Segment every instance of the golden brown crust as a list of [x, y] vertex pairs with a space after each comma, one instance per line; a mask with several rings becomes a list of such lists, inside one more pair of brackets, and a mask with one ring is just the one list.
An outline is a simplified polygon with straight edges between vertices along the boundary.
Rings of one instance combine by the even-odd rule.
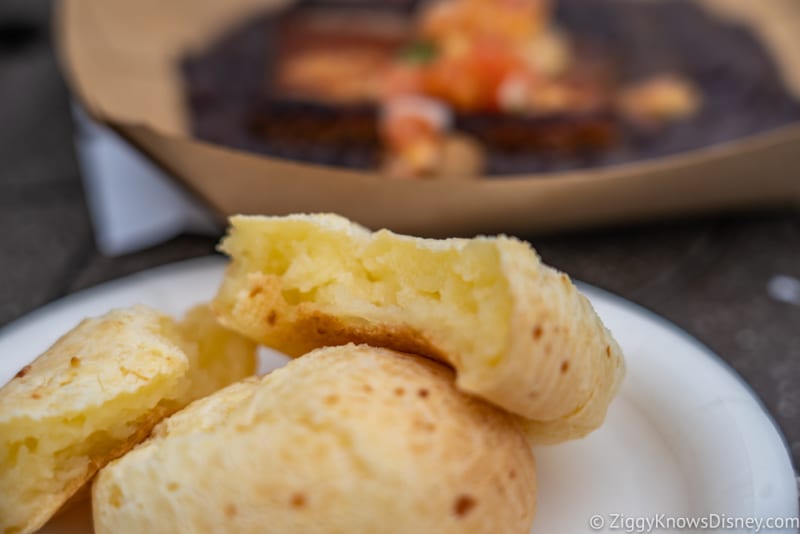
[[328, 345], [344, 345], [348, 343], [364, 344], [429, 357], [447, 364], [448, 360], [445, 354], [421, 332], [407, 325], [365, 322], [345, 321], [340, 318], [320, 312], [311, 306], [299, 305], [291, 328], [297, 336], [307, 341], [310, 347], [318, 347]]

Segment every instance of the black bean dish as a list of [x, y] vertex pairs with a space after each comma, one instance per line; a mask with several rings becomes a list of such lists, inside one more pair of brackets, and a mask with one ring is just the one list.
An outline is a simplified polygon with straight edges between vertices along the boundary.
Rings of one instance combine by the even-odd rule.
[[747, 136], [800, 120], [800, 105], [785, 88], [775, 64], [753, 34], [745, 28], [715, 18], [690, 1], [672, 0], [662, 2], [563, 0], [448, 0], [419, 6], [372, 2], [345, 3], [308, 1], [246, 21], [203, 50], [183, 58], [182, 68], [194, 135], [206, 141], [280, 158], [366, 170], [380, 170], [390, 178], [457, 178], [552, 172], [617, 164], [673, 154]]

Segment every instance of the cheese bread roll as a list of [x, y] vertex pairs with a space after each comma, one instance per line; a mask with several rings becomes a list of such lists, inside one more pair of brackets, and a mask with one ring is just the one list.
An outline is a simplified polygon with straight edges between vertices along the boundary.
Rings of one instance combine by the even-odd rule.
[[316, 350], [259, 379], [238, 383], [194, 403], [158, 425], [149, 441], [102, 469], [92, 489], [95, 530], [98, 534], [219, 532], [301, 534], [439, 533], [528, 533], [535, 510], [535, 467], [532, 453], [513, 416], [455, 388], [451, 370], [426, 358], [365, 346], [347, 345]]
[[600, 425], [624, 374], [622, 352], [585, 297], [578, 292], [568, 276], [544, 265], [529, 244], [509, 237], [437, 240], [408, 237], [383, 230], [373, 233], [336, 215], [296, 215], [287, 217], [235, 216], [221, 248], [233, 259], [212, 306], [223, 324], [255, 340], [296, 357], [315, 347], [356, 342], [424, 355], [445, 362], [456, 370], [458, 387], [531, 421], [528, 430], [535, 442], [550, 443], [583, 436]]
[[255, 344], [217, 325], [207, 305], [193, 309], [181, 323], [146, 307], [114, 310], [101, 317], [85, 320], [65, 335], [0, 390], [0, 534], [30, 533], [40, 527], [107, 462], [123, 454], [147, 436], [155, 424], [199, 395], [204, 395], [253, 373], [256, 365]]
[[256, 352], [256, 343], [224, 327], [219, 323], [208, 305], [198, 305], [187, 312], [182, 320], [175, 322], [176, 341], [187, 356], [189, 363], [187, 377], [189, 384], [186, 394], [182, 397], [183, 404], [208, 395], [229, 384], [255, 374], [258, 362]]

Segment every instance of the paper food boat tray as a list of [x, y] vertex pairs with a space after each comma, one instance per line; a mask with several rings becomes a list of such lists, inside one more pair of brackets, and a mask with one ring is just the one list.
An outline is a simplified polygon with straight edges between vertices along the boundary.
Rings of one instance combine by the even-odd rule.
[[[222, 2], [173, 1], [65, 0], [58, 5], [55, 22], [64, 72], [78, 99], [94, 119], [114, 129], [201, 198], [221, 216], [239, 213], [287, 214], [294, 212], [337, 212], [372, 228], [382, 227], [425, 235], [464, 235], [495, 232], [530, 233], [648, 220], [693, 214], [800, 204], [800, 124], [681, 154], [622, 165], [548, 175], [465, 181], [390, 181], [374, 173], [306, 164], [238, 151], [199, 141], [190, 136], [177, 64], [186, 49], [198, 49], [230, 25], [277, 3], [273, 1], [233, 0]], [[800, 95], [800, 3], [794, 0], [701, 0], [716, 16], [732, 18], [750, 26], [774, 57], [793, 95]]]

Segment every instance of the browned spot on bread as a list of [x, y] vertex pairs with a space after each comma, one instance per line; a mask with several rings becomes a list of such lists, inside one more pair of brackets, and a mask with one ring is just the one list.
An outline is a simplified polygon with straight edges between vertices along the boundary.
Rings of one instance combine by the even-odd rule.
[[274, 310], [270, 310], [270, 311], [267, 317], [267, 321], [269, 325], [275, 325], [277, 320], [277, 312]]
[[369, 393], [370, 393], [374, 390], [373, 389], [369, 384], [364, 384], [362, 387], [363, 391]]
[[291, 508], [303, 508], [306, 504], [306, 498], [304, 494], [300, 492], [295, 493], [291, 496], [290, 503]]
[[224, 509], [224, 511], [225, 515], [229, 518], [233, 518], [237, 514], [237, 510], [236, 506], [232, 503], [227, 503]]
[[403, 396], [405, 392], [404, 388], [400, 387], [396, 387], [394, 391], [395, 395], [399, 396]]
[[80, 364], [80, 359], [77, 357], [73, 356], [70, 360], [70, 366], [74, 368], [79, 366]]
[[122, 504], [123, 500], [123, 496], [121, 490], [117, 484], [112, 484], [109, 490], [109, 504], [115, 508], [119, 508]]
[[31, 365], [25, 365], [21, 370], [16, 373], [15, 378], [21, 378], [25, 376], [31, 369]]
[[259, 285], [258, 285], [251, 288], [248, 294], [250, 298], [252, 298], [262, 293], [263, 292], [263, 288]]
[[365, 324], [348, 324], [340, 319], [312, 309], [297, 307], [298, 318], [293, 328], [293, 336], [298, 342], [288, 350], [294, 356], [299, 356], [315, 348], [326, 346], [344, 345], [348, 343], [364, 344], [427, 357], [448, 365], [446, 355], [418, 331], [407, 326], [397, 325]]
[[542, 328], [540, 325], [536, 325], [533, 330], [533, 338], [534, 340], [538, 340], [542, 335], [543, 331], [542, 332]]
[[473, 497], [469, 495], [461, 495], [454, 500], [453, 511], [457, 517], [464, 517], [475, 507], [477, 503]]
[[35, 399], [39, 399], [41, 398], [41, 394], [37, 392], [33, 392], [31, 395], [32, 398]]
[[179, 489], [179, 484], [175, 482], [169, 482], [166, 487], [168, 491], [173, 492]]
[[422, 388], [418, 390], [418, 394], [421, 398], [425, 398], [428, 397], [429, 393], [428, 389]]
[[74, 378], [74, 374], [70, 374], [72, 375], [64, 376], [59, 382], [59, 387], [67, 385], [73, 382]]
[[334, 394], [328, 394], [323, 400], [326, 405], [332, 405], [336, 404], [339, 400], [338, 396]]
[[606, 354], [607, 358], [610, 358], [611, 356], [611, 349], [610, 345], [607, 345], [606, 348]]
[[516, 478], [517, 474], [515, 470], [513, 469], [511, 469], [509, 473], [509, 478], [514, 479]]
[[568, 370], [570, 365], [568, 360], [564, 360], [562, 363], [560, 368], [561, 372], [562, 373], [566, 373]]

